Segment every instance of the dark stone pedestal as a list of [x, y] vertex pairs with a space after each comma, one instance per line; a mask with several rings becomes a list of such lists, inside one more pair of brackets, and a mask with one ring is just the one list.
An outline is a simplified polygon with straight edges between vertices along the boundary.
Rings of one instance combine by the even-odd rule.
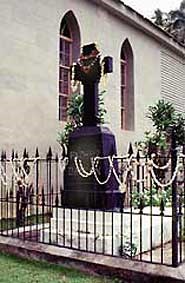
[[[80, 176], [77, 170], [74, 162], [74, 158], [78, 157], [82, 162], [84, 169], [89, 172], [91, 168], [90, 158], [97, 156], [107, 156], [111, 155], [116, 154], [116, 148], [114, 135], [110, 131], [107, 127], [99, 127], [95, 126], [93, 127], [82, 127], [76, 130], [70, 135], [69, 142], [69, 163], [65, 170], [64, 179], [64, 195], [63, 202], [65, 207], [82, 208], [100, 209], [111, 210], [120, 207], [120, 194], [118, 190], [118, 184], [113, 174], [109, 180], [105, 185], [101, 185], [95, 180], [94, 174], [88, 178], [84, 178]], [[106, 179], [109, 171], [109, 164], [107, 160], [100, 162], [99, 170], [102, 170], [99, 173], [99, 178], [103, 181]]]

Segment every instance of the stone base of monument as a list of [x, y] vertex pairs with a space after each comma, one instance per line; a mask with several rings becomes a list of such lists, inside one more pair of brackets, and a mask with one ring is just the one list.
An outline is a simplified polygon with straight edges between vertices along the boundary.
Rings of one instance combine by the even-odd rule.
[[[50, 229], [46, 229], [44, 233], [41, 233], [41, 241], [48, 243], [50, 238], [52, 243], [71, 248], [83, 250], [91, 252], [104, 253], [110, 255], [120, 255], [120, 252], [130, 256], [132, 251], [132, 255], [135, 256], [143, 252], [151, 250], [151, 215], [145, 215], [150, 213], [150, 208], [146, 207], [144, 210], [144, 215], [140, 215], [138, 210], [132, 210], [132, 217], [129, 209], [124, 210], [124, 213], [116, 212], [109, 212], [86, 210], [55, 208], [53, 212], [53, 217], [51, 220], [51, 225]], [[164, 217], [160, 216], [159, 208], [153, 206], [153, 214], [156, 216], [152, 216], [152, 249], [153, 249], [161, 245], [161, 227], [163, 224], [163, 244], [171, 241], [172, 231], [171, 233], [172, 225], [171, 208], [166, 208]], [[131, 238], [131, 232], [132, 234], [132, 241]]]
[[[91, 159], [98, 156], [104, 157], [116, 155], [116, 147], [115, 138], [111, 131], [107, 127], [93, 126], [84, 126], [76, 129], [70, 134], [68, 147], [69, 157], [69, 161], [64, 173], [64, 180], [63, 205], [66, 207], [75, 208], [100, 209], [113, 210], [119, 208], [120, 206], [119, 186], [113, 174], [110, 177], [108, 181], [102, 184], [98, 182], [93, 174], [85, 178], [80, 175], [74, 161], [76, 157], [83, 167], [82, 172], [90, 172], [92, 168]], [[110, 165], [108, 159], [99, 161], [99, 168], [96, 170], [100, 181], [106, 180], [109, 173]], [[116, 169], [116, 160], [114, 165]]]

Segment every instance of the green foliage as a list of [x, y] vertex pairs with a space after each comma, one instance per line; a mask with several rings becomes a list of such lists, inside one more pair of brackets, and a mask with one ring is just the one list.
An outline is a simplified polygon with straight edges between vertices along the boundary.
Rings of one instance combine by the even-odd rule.
[[185, 142], [185, 119], [182, 114], [177, 113], [173, 105], [170, 103], [162, 99], [157, 102], [154, 106], [149, 106], [147, 116], [152, 122], [154, 127], [153, 131], [149, 131], [145, 132], [145, 136], [144, 140], [136, 143], [136, 146], [139, 146], [146, 153], [149, 147], [149, 146], [153, 146], [161, 150], [165, 150], [167, 148], [169, 140], [172, 134], [172, 130], [173, 128], [173, 133], [176, 140], [177, 145], [183, 145]]
[[162, 191], [157, 188], [157, 186], [155, 186], [150, 190], [146, 189], [145, 188], [143, 192], [137, 192], [137, 191], [136, 187], [134, 191], [132, 194], [132, 205], [136, 208], [140, 208], [142, 204], [142, 206], [143, 208], [147, 206], [156, 206], [160, 207], [162, 205], [167, 206], [171, 206], [171, 198], [172, 194], [171, 189], [169, 186], [166, 190], [162, 190]]
[[[83, 105], [83, 95], [77, 94], [73, 94], [71, 97], [71, 98], [68, 105], [67, 114], [69, 118], [72, 125], [74, 125], [74, 127], [80, 127], [82, 124]], [[69, 129], [70, 131], [70, 126]]]
[[108, 283], [119, 282], [115, 279], [109, 279], [102, 276], [96, 276], [88, 275], [74, 269], [65, 267], [58, 265], [45, 262], [38, 262], [40, 261], [22, 259], [15, 256], [3, 254], [1, 252], [0, 257], [0, 282], [9, 283], [69, 283]]
[[178, 144], [180, 145], [184, 145], [185, 143], [185, 118], [180, 114], [176, 114], [175, 121], [174, 125], [173, 125], [175, 129], [175, 132], [174, 133]]
[[156, 24], [172, 35], [177, 41], [183, 43], [181, 44], [185, 44], [185, 1], [183, 0], [182, 0], [180, 4], [178, 9], [169, 11], [170, 12], [163, 12], [159, 9], [158, 9], [154, 11], [154, 16], [151, 18], [153, 19], [155, 24]]
[[105, 115], [107, 112], [106, 108], [105, 110], [104, 95], [106, 91], [102, 91], [101, 93], [100, 91], [99, 97], [98, 112], [98, 117], [97, 117], [99, 125], [100, 124], [104, 124], [105, 122]]
[[[83, 108], [83, 95], [82, 95], [78, 93], [72, 95], [70, 101], [69, 101], [67, 110], [68, 120], [64, 127], [63, 131], [58, 133], [58, 137], [57, 141], [61, 144], [68, 144], [68, 142], [69, 134], [73, 132], [75, 128], [81, 127], [82, 126]], [[107, 111], [105, 110], [104, 99], [103, 94], [104, 96], [105, 91], [102, 91], [99, 95], [98, 115], [97, 119], [99, 124], [103, 124], [105, 122], [104, 117]]]
[[154, 19], [154, 22], [156, 25], [163, 26], [163, 13], [160, 9], [156, 9], [154, 12], [155, 15], [151, 18]]
[[135, 243], [131, 243], [128, 239], [121, 247], [120, 245], [119, 252], [120, 256], [123, 256], [121, 257], [129, 259], [131, 257], [135, 256], [137, 252], [137, 245]]
[[18, 224], [16, 218], [4, 218], [0, 219], [0, 230], [3, 231], [9, 230], [21, 227], [24, 227], [24, 225], [30, 226], [32, 225], [45, 223], [49, 223], [50, 221], [51, 215], [49, 215], [48, 213], [44, 215], [32, 215], [25, 217], [25, 219], [24, 223], [22, 223]]
[[174, 121], [175, 110], [171, 103], [167, 102], [162, 99], [163, 100], [159, 100], [154, 106], [149, 106], [147, 116], [153, 122], [153, 126], [157, 129], [156, 130], [161, 132], [166, 130], [169, 126], [172, 126], [172, 124]]
[[65, 125], [65, 126], [62, 132], [58, 132], [58, 136], [57, 140], [59, 143], [60, 144], [68, 144], [68, 138], [70, 133], [72, 133], [75, 127], [74, 126], [72, 123], [73, 122], [67, 122]]
[[164, 132], [158, 132], [146, 131], [145, 133], [145, 137], [143, 141], [136, 142], [136, 146], [145, 153], [147, 154], [148, 152], [149, 146], [153, 145], [155, 147], [164, 150], [168, 147], [167, 146], [165, 134]]

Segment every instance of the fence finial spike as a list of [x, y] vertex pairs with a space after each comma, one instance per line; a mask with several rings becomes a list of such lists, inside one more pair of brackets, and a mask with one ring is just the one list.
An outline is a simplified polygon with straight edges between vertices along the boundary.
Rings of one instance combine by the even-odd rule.
[[6, 195], [6, 202], [8, 202], [9, 197], [8, 192], [7, 190]]
[[133, 153], [133, 150], [132, 143], [130, 141], [128, 152], [128, 153], [130, 157]]
[[47, 159], [52, 159], [52, 151], [50, 146], [47, 154]]
[[138, 149], [137, 152], [136, 158], [139, 163], [140, 157], [140, 151]]
[[5, 159], [4, 158], [4, 154], [2, 149], [1, 154], [1, 160]]
[[61, 154], [63, 160], [66, 156], [67, 157], [68, 152], [66, 144], [61, 144], [62, 149], [62, 153]]
[[183, 146], [183, 154], [185, 154], [185, 143]]
[[45, 203], [45, 197], [44, 190], [44, 186], [43, 184], [41, 193], [42, 205], [46, 204]]
[[25, 146], [23, 153], [23, 158], [26, 158], [27, 156], [27, 151]]
[[56, 153], [55, 160], [57, 163], [58, 161], [59, 157], [58, 159], [58, 153]]
[[58, 207], [59, 205], [59, 201], [58, 192], [55, 199], [55, 206]]
[[13, 188], [10, 188], [9, 195], [10, 198], [13, 198]]
[[151, 142], [152, 141], [149, 141], [148, 148], [148, 155], [151, 159], [151, 154], [154, 153], [153, 146]]
[[15, 157], [16, 158], [18, 158], [18, 152], [16, 150]]
[[2, 149], [1, 154], [1, 161], [5, 160], [4, 159], [4, 151]]
[[39, 156], [39, 151], [37, 146], [35, 156], [37, 159]]
[[14, 149], [13, 148], [12, 150], [12, 154], [11, 157], [13, 161], [15, 154]]

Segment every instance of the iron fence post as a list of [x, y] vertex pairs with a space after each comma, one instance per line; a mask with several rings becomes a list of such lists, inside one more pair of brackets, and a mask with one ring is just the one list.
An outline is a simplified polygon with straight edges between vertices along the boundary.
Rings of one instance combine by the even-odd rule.
[[[177, 193], [177, 188], [176, 177], [172, 184], [172, 265], [173, 267], [177, 267], [178, 265], [178, 212]], [[172, 132], [171, 147], [171, 169], [172, 175], [174, 174], [177, 164], [177, 154], [176, 143], [175, 132], [173, 128]]]
[[39, 153], [38, 148], [36, 148], [35, 159], [36, 157], [35, 170], [35, 179], [36, 193], [35, 191], [36, 195], [36, 239], [38, 242], [38, 233], [39, 217], [39, 159], [38, 161]]

